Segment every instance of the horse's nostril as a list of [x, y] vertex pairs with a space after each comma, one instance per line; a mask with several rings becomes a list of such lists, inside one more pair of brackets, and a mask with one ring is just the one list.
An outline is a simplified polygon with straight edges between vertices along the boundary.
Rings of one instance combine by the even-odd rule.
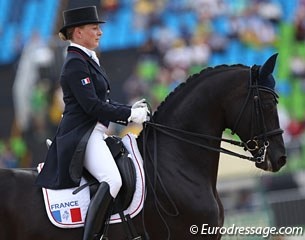
[[280, 167], [284, 166], [286, 163], [286, 156], [281, 156], [278, 162], [279, 166]]

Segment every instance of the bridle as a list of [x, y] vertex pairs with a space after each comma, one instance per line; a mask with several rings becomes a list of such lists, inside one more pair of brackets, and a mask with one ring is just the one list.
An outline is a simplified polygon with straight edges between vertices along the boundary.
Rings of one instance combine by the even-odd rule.
[[[245, 111], [250, 101], [252, 100], [252, 117], [251, 138], [245, 142], [243, 141], [239, 141], [202, 134], [188, 131], [167, 126], [162, 124], [156, 123], [151, 120], [144, 123], [144, 132], [148, 132], [150, 128], [173, 138], [205, 149], [230, 155], [258, 163], [263, 163], [266, 159], [266, 155], [269, 144], [268, 138], [272, 136], [282, 134], [283, 130], [279, 128], [269, 131], [267, 131], [263, 110], [261, 95], [260, 92], [266, 92], [272, 94], [277, 104], [278, 95], [270, 88], [262, 86], [258, 84], [259, 70], [259, 66], [255, 65], [250, 68], [249, 88], [247, 96], [235, 122], [234, 126], [231, 133], [234, 135], [240, 124]], [[200, 139], [212, 140], [222, 142], [226, 142], [241, 147], [254, 154], [252, 156], [243, 155], [221, 147], [217, 148], [200, 143]], [[254, 131], [258, 129], [260, 133], [260, 135], [254, 136]], [[143, 141], [146, 141], [145, 137]]]
[[[261, 96], [260, 92], [266, 92], [273, 95], [275, 102], [278, 103], [278, 95], [272, 89], [258, 84], [259, 74], [259, 66], [255, 65], [250, 68], [249, 89], [247, 97], [234, 125], [233, 129], [231, 133], [233, 135], [236, 131], [240, 123], [242, 116], [251, 98], [253, 100], [252, 109], [252, 120], [251, 137], [244, 145], [245, 149], [252, 153], [256, 151], [258, 152], [251, 160], [257, 163], [261, 163], [265, 161], [266, 157], [267, 150], [269, 146], [268, 136], [269, 137], [283, 133], [283, 130], [279, 128], [267, 131], [263, 109]], [[261, 130], [262, 133], [254, 137], [254, 130], [256, 129]]]

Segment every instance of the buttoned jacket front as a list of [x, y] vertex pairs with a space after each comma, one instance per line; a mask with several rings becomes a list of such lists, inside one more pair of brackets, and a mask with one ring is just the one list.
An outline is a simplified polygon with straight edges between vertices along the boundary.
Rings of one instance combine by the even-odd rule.
[[65, 103], [65, 107], [62, 119], [58, 127], [57, 132], [48, 151], [45, 163], [41, 173], [37, 176], [36, 184], [40, 186], [54, 189], [58, 189], [78, 186], [80, 181], [83, 170], [83, 159], [88, 139], [96, 123], [99, 122], [108, 127], [109, 123], [113, 122], [125, 125], [128, 125], [128, 119], [131, 113], [131, 107], [115, 102], [109, 99], [110, 90], [109, 81], [105, 72], [98, 64], [79, 48], [70, 46], [67, 51], [67, 56], [61, 73], [60, 82], [63, 92], [63, 98]]

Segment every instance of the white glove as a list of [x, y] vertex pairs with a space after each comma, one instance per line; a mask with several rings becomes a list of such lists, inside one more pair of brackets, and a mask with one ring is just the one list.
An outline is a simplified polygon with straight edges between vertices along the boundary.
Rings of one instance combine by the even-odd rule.
[[50, 139], [46, 139], [46, 143], [48, 150], [50, 146], [51, 146], [52, 142]]
[[128, 119], [129, 122], [134, 122], [140, 124], [141, 124], [146, 121], [147, 121], [148, 117], [148, 115], [149, 111], [148, 111], [147, 107], [139, 107], [137, 108], [132, 108], [131, 110], [131, 114], [129, 118]]
[[147, 107], [146, 99], [141, 99], [143, 100], [140, 100], [136, 102], [132, 105], [132, 109], [144, 107]]

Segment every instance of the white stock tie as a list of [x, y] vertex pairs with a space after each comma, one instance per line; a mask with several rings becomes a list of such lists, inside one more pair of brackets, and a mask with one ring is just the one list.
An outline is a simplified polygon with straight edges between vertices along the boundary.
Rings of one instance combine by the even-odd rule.
[[99, 60], [95, 52], [93, 50], [92, 53], [91, 58], [99, 65], [100, 65]]

